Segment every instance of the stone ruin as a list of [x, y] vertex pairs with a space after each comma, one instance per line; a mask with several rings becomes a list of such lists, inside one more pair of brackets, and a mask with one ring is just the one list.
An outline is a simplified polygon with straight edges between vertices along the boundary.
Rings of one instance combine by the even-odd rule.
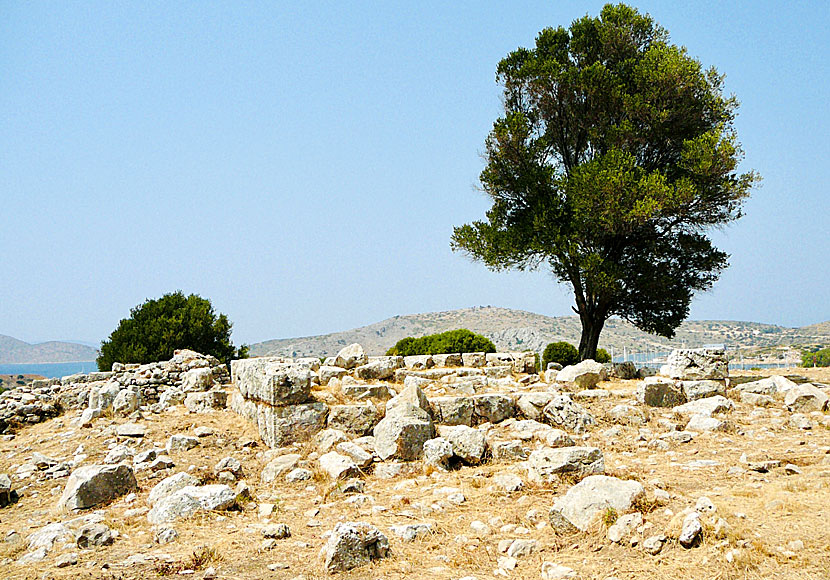
[[194, 408], [201, 406], [225, 407], [226, 394], [220, 389], [229, 383], [227, 365], [220, 363], [215, 357], [203, 355], [189, 350], [176, 350], [171, 360], [144, 364], [130, 364], [114, 363], [111, 371], [71, 375], [60, 378], [36, 380], [29, 385], [0, 393], [0, 433], [6, 432], [10, 426], [39, 423], [69, 410], [87, 409], [81, 420], [84, 424], [105, 412], [130, 414], [142, 406], [168, 405], [172, 402], [183, 403], [189, 396]]

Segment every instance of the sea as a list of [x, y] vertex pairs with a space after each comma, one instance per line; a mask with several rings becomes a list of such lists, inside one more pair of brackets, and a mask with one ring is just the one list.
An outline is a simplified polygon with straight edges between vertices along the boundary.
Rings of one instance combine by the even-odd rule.
[[88, 373], [97, 371], [97, 365], [95, 361], [82, 361], [80, 362], [46, 363], [40, 364], [0, 364], [0, 374], [9, 374], [13, 375], [24, 374], [29, 374], [40, 375], [46, 378], [62, 377], [79, 373]]

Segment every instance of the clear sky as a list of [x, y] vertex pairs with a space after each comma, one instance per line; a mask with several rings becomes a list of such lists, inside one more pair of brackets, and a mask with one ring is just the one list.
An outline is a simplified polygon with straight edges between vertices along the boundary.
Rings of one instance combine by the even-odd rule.
[[[484, 140], [500, 110], [500, 89], [493, 78], [497, 62], [515, 47], [532, 45], [538, 30], [599, 12], [603, 2], [84, 2], [5, 1], [0, 6], [0, 332], [31, 342], [65, 338], [99, 343], [136, 304], [178, 289], [206, 297], [233, 321], [235, 343], [332, 332], [375, 322], [394, 315], [485, 305], [518, 308], [549, 315], [570, 315], [571, 295], [546, 273], [492, 273], [449, 249], [452, 227], [482, 217], [490, 203], [476, 188]], [[827, 201], [830, 89], [830, 2], [639, 2], [690, 54], [727, 75], [725, 87], [743, 103], [736, 126], [746, 154], [743, 169], [756, 169], [765, 179], [745, 207], [746, 217], [714, 236], [733, 264], [711, 291], [695, 300], [690, 318], [745, 320], [799, 326], [830, 319], [830, 230]]]

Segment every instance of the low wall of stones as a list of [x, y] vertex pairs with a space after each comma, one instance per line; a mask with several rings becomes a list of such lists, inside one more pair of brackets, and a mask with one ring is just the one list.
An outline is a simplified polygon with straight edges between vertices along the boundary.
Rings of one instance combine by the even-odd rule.
[[178, 350], [170, 360], [143, 364], [130, 364], [114, 363], [112, 371], [70, 375], [65, 377], [34, 381], [29, 385], [0, 393], [0, 433], [6, 432], [9, 428], [19, 424], [35, 424], [70, 410], [85, 409], [93, 410], [92, 415], [96, 416], [111, 409], [116, 413], [129, 414], [141, 406], [158, 404], [162, 398], [177, 399], [181, 403], [188, 393], [206, 391], [226, 385], [230, 379], [227, 367], [215, 358], [187, 350]]

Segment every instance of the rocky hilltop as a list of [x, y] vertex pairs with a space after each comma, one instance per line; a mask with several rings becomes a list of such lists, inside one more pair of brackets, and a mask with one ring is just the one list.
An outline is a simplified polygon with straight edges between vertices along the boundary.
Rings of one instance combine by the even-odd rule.
[[137, 579], [186, 576], [200, 580], [350, 578], [467, 580], [488, 578], [596, 580], [710, 578], [824, 579], [830, 566], [830, 530], [825, 522], [830, 493], [830, 373], [825, 369], [797, 369], [805, 376], [731, 375], [725, 353], [719, 349], [675, 350], [658, 375], [637, 380], [631, 364], [603, 365], [591, 361], [539, 373], [533, 357], [520, 353], [474, 353], [408, 357], [370, 357], [356, 343], [327, 358], [256, 358], [232, 362], [231, 372], [214, 358], [179, 350], [171, 360], [143, 365], [114, 365], [113, 371], [45, 380], [0, 394], [0, 410], [7, 419], [0, 440], [0, 577], [7, 579]]
[[[251, 345], [251, 352], [256, 355], [298, 356], [327, 356], [335, 354], [347, 344], [361, 343], [369, 354], [383, 354], [399, 340], [408, 336], [420, 336], [461, 328], [489, 337], [500, 351], [541, 351], [548, 343], [563, 340], [577, 345], [582, 331], [578, 316], [550, 317], [524, 311], [487, 306], [440, 312], [396, 316], [374, 324], [346, 331], [310, 337], [271, 340]], [[675, 339], [669, 340], [642, 332], [623, 320], [610, 318], [603, 331], [600, 346], [620, 352], [625, 348], [630, 352], [648, 349], [664, 351], [684, 347], [694, 348], [710, 344], [727, 344], [730, 349], [737, 347], [751, 348], [830, 343], [830, 322], [799, 328], [789, 328], [762, 323], [727, 321], [686, 321], [678, 328]]]
[[31, 344], [5, 335], [0, 335], [0, 364], [33, 364], [50, 363], [94, 361], [98, 354], [97, 350], [88, 346], [76, 343], [53, 341], [35, 344]]

